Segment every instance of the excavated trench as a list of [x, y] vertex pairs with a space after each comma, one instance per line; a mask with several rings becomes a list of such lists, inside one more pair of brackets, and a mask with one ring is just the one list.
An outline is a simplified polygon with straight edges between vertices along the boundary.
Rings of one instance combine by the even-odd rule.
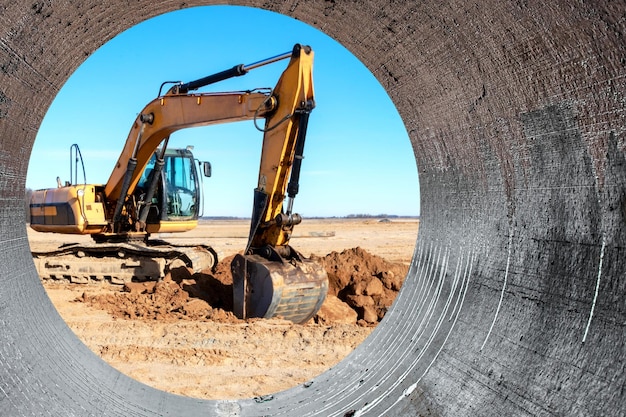
[[[387, 90], [403, 118], [414, 148], [420, 174], [422, 218], [415, 256], [399, 297], [377, 330], [344, 361], [308, 384], [256, 400], [208, 401], [189, 399], [152, 389], [118, 373], [89, 351], [66, 326], [48, 299], [32, 266], [23, 218], [25, 176], [32, 144], [43, 115], [63, 83], [90, 53], [119, 32], [143, 20], [177, 8], [212, 3], [208, 1], [119, 0], [63, 2], [2, 0], [0, 18], [0, 341], [0, 415], [84, 415], [379, 416], [626, 415], [626, 301], [626, 135], [626, 2], [519, 1], [441, 2], [361, 1], [357, 2], [237, 1], [232, 3], [266, 8], [307, 22], [338, 40], [366, 64]], [[417, 192], [418, 184], [406, 184], [408, 192]], [[355, 95], [366, 102], [366, 90]]]

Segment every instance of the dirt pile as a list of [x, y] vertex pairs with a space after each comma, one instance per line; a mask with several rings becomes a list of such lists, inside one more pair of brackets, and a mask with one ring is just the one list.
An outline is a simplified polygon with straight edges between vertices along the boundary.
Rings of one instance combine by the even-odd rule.
[[[230, 268], [232, 257], [228, 257], [220, 262], [214, 273], [200, 273], [192, 275], [185, 268], [178, 268], [160, 282], [128, 283], [121, 289], [105, 293], [90, 294], [86, 292], [74, 301], [87, 303], [92, 307], [106, 311], [114, 317], [132, 319], [157, 320], [161, 322], [169, 322], [181, 320], [200, 320], [224, 323], [235, 323], [239, 321], [232, 312], [232, 279]], [[347, 324], [374, 325], [380, 321], [395, 299], [407, 270], [406, 265], [391, 263], [360, 248], [356, 248], [333, 253], [315, 259], [324, 265], [329, 277], [329, 293], [323, 307], [315, 318], [316, 323], [326, 324], [341, 323]]]
[[84, 302], [94, 308], [106, 311], [116, 318], [155, 320], [163, 322], [170, 322], [180, 320], [207, 320], [224, 323], [234, 323], [239, 321], [232, 312], [232, 278], [230, 270], [230, 263], [233, 257], [229, 257], [219, 263], [214, 273], [198, 273], [191, 275], [186, 268], [176, 268], [160, 282], [135, 282], [127, 283], [122, 287], [106, 293], [99, 292], [92, 295], [86, 292], [74, 301]]
[[[329, 280], [329, 290], [325, 307], [329, 304], [338, 306], [337, 317], [347, 310], [343, 305], [347, 306], [356, 313], [356, 321], [361, 325], [375, 325], [381, 320], [395, 299], [399, 291], [408, 270], [408, 266], [401, 263], [391, 263], [378, 256], [372, 254], [359, 247], [337, 252], [332, 252], [324, 257], [314, 257], [323, 264], [327, 272]], [[323, 307], [316, 320], [325, 324], [327, 313]]]

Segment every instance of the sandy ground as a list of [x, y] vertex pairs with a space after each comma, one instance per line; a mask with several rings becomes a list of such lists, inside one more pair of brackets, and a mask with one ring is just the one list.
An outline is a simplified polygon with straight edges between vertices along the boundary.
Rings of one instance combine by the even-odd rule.
[[[122, 297], [120, 286], [96, 283], [81, 285], [57, 281], [43, 281], [48, 295], [67, 324], [89, 348], [122, 373], [153, 387], [185, 396], [209, 399], [225, 399], [248, 398], [274, 393], [306, 382], [338, 363], [371, 333], [375, 326], [360, 320], [360, 325], [335, 322], [310, 321], [302, 326], [281, 320], [224, 320], [196, 319], [173, 314], [163, 321], [152, 316], [124, 318], [97, 304], [85, 300]], [[306, 255], [324, 256], [359, 246], [365, 255], [374, 254], [390, 262], [408, 264], [412, 256], [419, 223], [414, 219], [394, 219], [382, 222], [377, 219], [306, 219], [296, 230], [290, 244]], [[182, 234], [164, 234], [157, 236], [172, 242], [182, 241], [211, 244], [222, 259], [239, 252], [246, 244], [249, 225], [245, 220], [222, 220], [202, 224], [195, 230]], [[64, 242], [77, 241], [83, 237], [39, 233], [28, 230], [32, 249], [52, 247]], [[335, 268], [347, 268], [345, 264], [335, 263]]]

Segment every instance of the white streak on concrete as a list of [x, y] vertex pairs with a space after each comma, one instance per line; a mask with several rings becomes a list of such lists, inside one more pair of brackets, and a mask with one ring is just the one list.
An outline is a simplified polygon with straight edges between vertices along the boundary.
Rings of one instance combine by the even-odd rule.
[[512, 248], [513, 229], [510, 225], [509, 232], [508, 249], [508, 253], [505, 271], [504, 280], [501, 292], [499, 301], [494, 317], [484, 341], [480, 349], [481, 352], [484, 348], [486, 343], [492, 331], [498, 316], [501, 306], [507, 283], [508, 275], [509, 271]]
[[599, 289], [602, 272], [603, 261], [606, 244], [606, 238], [604, 234], [603, 235], [599, 263], [597, 277], [594, 296], [588, 320], [584, 334], [582, 342], [585, 343], [588, 333], [593, 316], [594, 312], [599, 291]]

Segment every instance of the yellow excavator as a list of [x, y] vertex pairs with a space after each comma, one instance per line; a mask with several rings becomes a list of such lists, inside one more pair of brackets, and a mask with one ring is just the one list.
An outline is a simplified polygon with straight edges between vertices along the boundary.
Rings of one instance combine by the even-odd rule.
[[[242, 64], [191, 82], [167, 82], [162, 84], [158, 96], [141, 111], [134, 122], [119, 158], [106, 184], [79, 184], [68, 182], [53, 188], [33, 191], [30, 204], [30, 227], [39, 232], [91, 235], [94, 241], [86, 244], [66, 244], [52, 251], [32, 252], [39, 276], [69, 279], [80, 284], [92, 280], [108, 280], [118, 284], [133, 280], [159, 280], [175, 267], [186, 267], [198, 272], [217, 266], [217, 255], [209, 245], [174, 245], [158, 239], [150, 239], [151, 234], [162, 232], [185, 232], [197, 226], [201, 197], [200, 176], [210, 176], [210, 163], [196, 163], [190, 149], [168, 149], [170, 134], [184, 128], [250, 120], [264, 133], [257, 188], [254, 193], [250, 232], [247, 247], [232, 260], [234, 313], [241, 318], [278, 316], [297, 323], [305, 322], [316, 314], [325, 298], [328, 286], [327, 275], [322, 266], [306, 258], [288, 244], [294, 228], [302, 218], [292, 210], [297, 192], [309, 115], [315, 106], [312, 73], [314, 53], [310, 47], [296, 44], [292, 51], [247, 65]], [[251, 70], [284, 59], [291, 59], [274, 88], [220, 93], [193, 93], [199, 88], [230, 78], [243, 75]], [[165, 94], [160, 94], [168, 83], [172, 85]]]

